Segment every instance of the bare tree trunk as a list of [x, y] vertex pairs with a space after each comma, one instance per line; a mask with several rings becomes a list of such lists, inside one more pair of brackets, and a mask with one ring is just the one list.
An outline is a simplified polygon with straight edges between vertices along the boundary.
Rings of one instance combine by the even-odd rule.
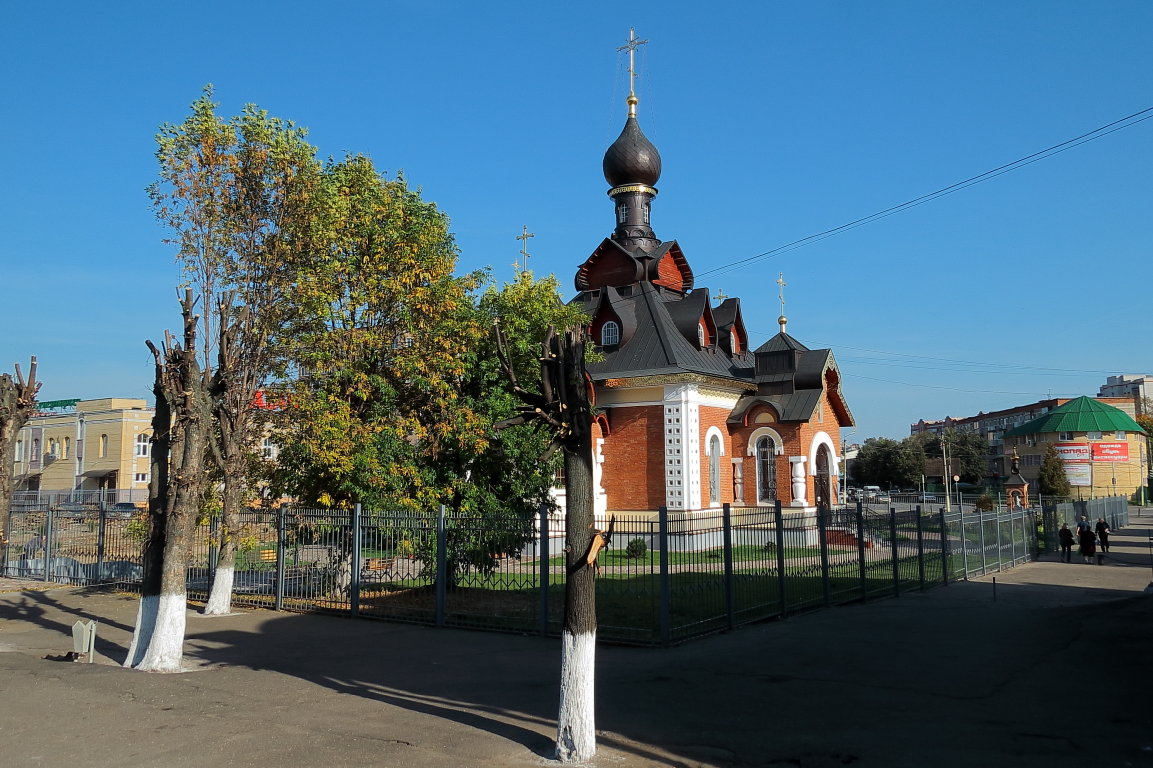
[[587, 564], [586, 557], [592, 545], [594, 517], [591, 445], [587, 435], [580, 445], [565, 451], [566, 507], [566, 551], [567, 577], [565, 595], [565, 615], [563, 628], [560, 691], [556, 756], [561, 762], [584, 762], [596, 753], [594, 705], [596, 628], [594, 569]]
[[[145, 590], [142, 594], [136, 630], [125, 665], [147, 671], [177, 672], [181, 670], [186, 622], [186, 570], [191, 536], [202, 501], [205, 484], [205, 454], [210, 426], [206, 382], [196, 357], [196, 319], [191, 291], [187, 291], [181, 304], [184, 321], [183, 347], [167, 336], [163, 353], [148, 341], [156, 363], [157, 418], [153, 446], [155, 453], [168, 454], [153, 457], [154, 476], [150, 496], [150, 531], [146, 554]], [[168, 436], [168, 447], [156, 445], [164, 433]], [[161, 409], [167, 410], [166, 419], [162, 418]], [[167, 420], [167, 432], [161, 432]], [[167, 469], [161, 465], [167, 459]]]
[[585, 338], [583, 327], [572, 327], [559, 337], [551, 327], [542, 346], [540, 395], [521, 388], [497, 327], [497, 339], [500, 361], [522, 404], [519, 415], [496, 424], [498, 429], [540, 420], [555, 429], [546, 458], [558, 447], [564, 449], [567, 506], [566, 517], [566, 591], [565, 620], [562, 635], [561, 693], [555, 756], [561, 762], [582, 762], [592, 758], [596, 751], [594, 710], [596, 623], [595, 600], [595, 565], [597, 553], [612, 531], [600, 538], [595, 530], [591, 436], [593, 385], [584, 368]]
[[240, 510], [244, 507], [245, 489], [243, 470], [239, 471], [226, 469], [222, 498], [221, 526], [219, 532], [217, 562], [213, 576], [210, 594], [204, 610], [205, 615], [225, 615], [231, 612], [231, 601], [235, 578], [235, 566], [238, 549], [238, 541], [241, 531]]
[[19, 365], [15, 365], [16, 381], [8, 373], [0, 374], [0, 547], [7, 540], [7, 533], [4, 529], [10, 507], [14, 484], [13, 476], [15, 455], [15, 445], [20, 431], [35, 410], [36, 397], [41, 385], [36, 379], [37, 367], [37, 358], [32, 356], [30, 362], [28, 379], [24, 378]]

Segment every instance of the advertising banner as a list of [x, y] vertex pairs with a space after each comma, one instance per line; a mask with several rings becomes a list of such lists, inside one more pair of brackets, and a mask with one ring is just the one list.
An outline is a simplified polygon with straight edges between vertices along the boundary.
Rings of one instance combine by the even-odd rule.
[[1089, 462], [1091, 459], [1091, 451], [1090, 444], [1086, 443], [1056, 443], [1055, 446], [1057, 454], [1063, 462]]
[[1128, 443], [1122, 442], [1112, 442], [1108, 443], [1092, 443], [1092, 461], [1128, 461], [1129, 458]]
[[1065, 472], [1071, 486], [1080, 486], [1089, 487], [1092, 483], [1092, 465], [1088, 463], [1065, 463], [1064, 468]]

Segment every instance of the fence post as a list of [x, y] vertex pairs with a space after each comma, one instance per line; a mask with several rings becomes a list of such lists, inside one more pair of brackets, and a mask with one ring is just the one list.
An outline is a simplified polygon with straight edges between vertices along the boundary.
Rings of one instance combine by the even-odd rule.
[[550, 567], [548, 505], [541, 504], [539, 511], [539, 545], [538, 549], [539, 565], [539, 608], [538, 631], [541, 636], [547, 636], [549, 623], [549, 597], [551, 565]]
[[362, 566], [362, 532], [361, 528], [362, 508], [361, 503], [356, 503], [350, 513], [351, 539], [351, 566], [352, 570], [350, 588], [350, 614], [353, 618], [359, 615], [360, 605], [361, 576]]
[[277, 536], [276, 565], [274, 595], [274, 610], [281, 611], [284, 603], [285, 589], [286, 529], [286, 507], [282, 505], [276, 509], [276, 528]]
[[733, 630], [736, 626], [734, 600], [734, 575], [732, 529], [731, 524], [731, 508], [729, 503], [724, 503], [722, 508], [723, 524], [724, 565], [725, 581], [725, 605], [728, 627]]
[[671, 596], [669, 566], [668, 539], [668, 512], [667, 507], [662, 505], [658, 512], [658, 542], [660, 547], [659, 558], [659, 581], [660, 589], [659, 622], [660, 642], [668, 646], [671, 636]]
[[94, 583], [102, 583], [102, 577], [104, 569], [106, 542], [107, 514], [105, 505], [101, 504], [99, 515], [97, 538], [97, 554], [96, 571], [94, 575]]
[[862, 502], [859, 499], [856, 503], [855, 519], [856, 521], [856, 532], [859, 566], [859, 576], [862, 602], [866, 601], [868, 596], [867, 581], [866, 546], [864, 532], [864, 523]]
[[219, 554], [218, 544], [219, 542], [219, 528], [221, 520], [220, 513], [213, 512], [210, 516], [208, 546], [208, 564], [209, 572], [214, 578], [218, 562]]
[[979, 525], [979, 542], [981, 553], [981, 575], [985, 574], [987, 570], [985, 526], [985, 512], [977, 509], [977, 514]]
[[13, 517], [12, 506], [11, 502], [6, 513], [7, 517], [6, 523], [4, 529], [4, 537], [2, 543], [2, 555], [3, 559], [0, 563], [0, 575], [9, 575], [10, 539], [12, 532], [12, 521]]
[[1002, 522], [999, 511], [995, 516], [996, 536], [997, 562], [997, 571], [1001, 572], [1002, 568], [1003, 554], [1003, 548], [1001, 532]]
[[817, 522], [819, 546], [821, 562], [822, 584], [822, 594], [825, 607], [831, 606], [830, 582], [828, 548], [827, 533], [827, 508], [823, 506], [817, 506]]
[[920, 590], [923, 591], [926, 589], [925, 562], [923, 531], [922, 510], [919, 504], [915, 506], [916, 522], [917, 545], [918, 559], [918, 570]]
[[446, 507], [442, 503], [439, 508], [436, 533], [437, 539], [435, 599], [435, 625], [441, 627], [445, 625], [445, 614], [447, 567], [446, 514]]
[[899, 556], [897, 546], [897, 532], [896, 511], [895, 507], [890, 507], [889, 514], [890, 532], [891, 559], [893, 575], [894, 596], [899, 597], [900, 593], [900, 585]]
[[45, 520], [44, 551], [43, 582], [50, 582], [50, 572], [54, 549], [53, 542], [55, 536], [54, 526], [55, 519], [55, 514], [50, 508], [47, 512]]
[[780, 605], [780, 614], [783, 618], [787, 615], [785, 559], [785, 543], [783, 525], [783, 518], [781, 502], [778, 498], [774, 504], [774, 515], [776, 538], [778, 581], [778, 593]]
[[949, 542], [948, 537], [947, 525], [943, 508], [941, 508], [938, 513], [940, 529], [940, 548], [942, 563], [942, 582], [945, 587], [950, 583], [951, 577], [949, 564], [950, 560]]
[[958, 524], [960, 535], [962, 562], [962, 576], [964, 580], [968, 580], [967, 542], [963, 513], [958, 512]]

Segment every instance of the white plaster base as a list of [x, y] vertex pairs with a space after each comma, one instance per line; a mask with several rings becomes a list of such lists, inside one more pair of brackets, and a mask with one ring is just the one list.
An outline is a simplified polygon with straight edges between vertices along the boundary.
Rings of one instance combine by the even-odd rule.
[[232, 594], [235, 576], [235, 566], [218, 567], [214, 573], [212, 586], [209, 598], [203, 611], [205, 615], [226, 615], [230, 613]]

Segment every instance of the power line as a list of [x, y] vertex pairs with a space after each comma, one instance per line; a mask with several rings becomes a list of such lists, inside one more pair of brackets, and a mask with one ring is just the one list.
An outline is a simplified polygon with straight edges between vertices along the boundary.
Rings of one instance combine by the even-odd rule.
[[872, 377], [842, 372], [845, 378], [854, 378], [913, 387], [938, 389], [969, 393], [1014, 395], [1021, 396], [1043, 396], [1048, 398], [1069, 396], [1074, 397], [1079, 396], [1073, 393], [1047, 393], [1029, 392], [986, 390], [969, 389], [939, 385], [923, 384]]
[[870, 223], [1018, 169], [1081, 145], [1152, 118], [1153, 107], [1149, 107], [1075, 137], [980, 174], [894, 206], [822, 232], [811, 235], [773, 249], [698, 273], [697, 277], [724, 274], [732, 271], [738, 267], [788, 252], [866, 224]]

